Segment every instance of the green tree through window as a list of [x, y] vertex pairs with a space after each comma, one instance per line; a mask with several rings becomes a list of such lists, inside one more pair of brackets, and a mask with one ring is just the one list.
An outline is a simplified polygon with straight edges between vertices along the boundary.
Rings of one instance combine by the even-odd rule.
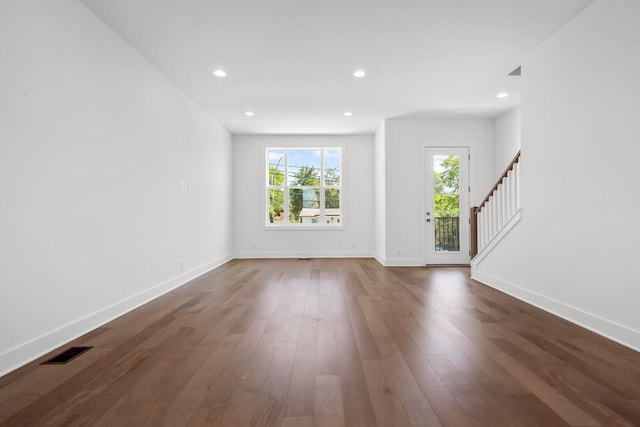
[[315, 188], [293, 189], [290, 192], [290, 198], [289, 203], [292, 222], [299, 222], [301, 213], [303, 208], [319, 209], [320, 205], [320, 177], [319, 173], [314, 167], [310, 166], [304, 165], [297, 172], [293, 174], [292, 186], [314, 187]]
[[[281, 217], [281, 212], [284, 212], [284, 194], [282, 190], [274, 189], [269, 189], [269, 218], [271, 223], [276, 222], [276, 218], [279, 221]], [[272, 187], [278, 187], [283, 185], [285, 178], [284, 173], [277, 169], [276, 167], [269, 165], [269, 185]]]
[[450, 155], [440, 163], [440, 172], [434, 172], [434, 215], [437, 217], [459, 217], [459, 156]]
[[341, 225], [341, 193], [342, 179], [341, 174], [342, 166], [341, 149], [337, 148], [324, 149], [298, 148], [270, 148], [265, 151], [268, 160], [267, 169], [267, 192], [268, 196], [267, 219], [269, 225], [307, 224], [312, 225]]
[[327, 184], [327, 188], [325, 190], [325, 207], [329, 209], [340, 209], [340, 189], [331, 187], [328, 186], [339, 186], [341, 177], [337, 168], [333, 168], [327, 168], [325, 171], [325, 183]]
[[459, 157], [451, 155], [445, 158], [434, 158], [434, 221], [435, 247], [437, 251], [455, 251], [459, 250], [459, 226], [460, 208]]

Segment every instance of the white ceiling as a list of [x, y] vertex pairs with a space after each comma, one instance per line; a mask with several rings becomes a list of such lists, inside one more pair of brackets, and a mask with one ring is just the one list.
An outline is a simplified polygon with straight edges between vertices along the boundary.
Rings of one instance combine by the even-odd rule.
[[[591, 0], [228, 0], [80, 0], [232, 133], [372, 133], [385, 118], [405, 116], [456, 116], [493, 117], [519, 103], [520, 78], [507, 76], [535, 46], [586, 7]], [[225, 78], [215, 78], [211, 72], [222, 67], [229, 75]], [[359, 67], [368, 73], [360, 81], [351, 75]], [[502, 99], [495, 98], [500, 91], [507, 91], [512, 95]], [[256, 112], [252, 118], [243, 114], [248, 110]], [[344, 117], [344, 111], [353, 111], [353, 117]]]

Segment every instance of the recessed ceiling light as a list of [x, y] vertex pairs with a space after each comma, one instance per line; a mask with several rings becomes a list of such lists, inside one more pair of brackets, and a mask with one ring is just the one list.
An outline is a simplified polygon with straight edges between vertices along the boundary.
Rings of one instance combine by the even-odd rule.
[[352, 112], [348, 111], [346, 112], [344, 112], [344, 116], [352, 116], [353, 114]]
[[244, 113], [246, 114], [244, 115], [250, 116], [254, 116], [254, 112], [250, 111], [248, 111]]
[[221, 69], [217, 69], [213, 71], [213, 75], [217, 77], [226, 77], [227, 73], [223, 70]]
[[366, 75], [365, 71], [361, 70], [356, 70], [353, 74], [354, 77], [358, 78], [362, 78]]
[[509, 96], [509, 93], [505, 92], [502, 92], [497, 95], [498, 98], [505, 98]]

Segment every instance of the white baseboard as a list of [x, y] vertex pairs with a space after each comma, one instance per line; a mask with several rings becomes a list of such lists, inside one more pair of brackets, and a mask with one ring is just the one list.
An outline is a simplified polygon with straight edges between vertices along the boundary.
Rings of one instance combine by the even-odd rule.
[[424, 267], [425, 263], [424, 259], [408, 258], [384, 258], [381, 262], [383, 266], [388, 267]]
[[640, 351], [640, 332], [583, 310], [499, 279], [487, 274], [480, 272], [474, 266], [471, 273], [471, 278], [483, 284], [493, 288], [580, 326], [636, 351]]
[[102, 309], [98, 311], [29, 341], [0, 354], [0, 377], [97, 328], [172, 290], [177, 288], [202, 275], [224, 264], [232, 259], [229, 254], [157, 285], [151, 288]]
[[349, 251], [246, 251], [234, 253], [234, 258], [239, 259], [280, 258], [373, 258], [374, 256], [373, 251], [364, 251], [353, 250]]
[[385, 258], [379, 254], [375, 253], [373, 257], [377, 261], [383, 266], [385, 266]]
[[236, 259], [255, 259], [266, 258], [264, 259], [279, 258], [373, 258], [386, 267], [424, 267], [424, 259], [404, 258], [386, 258], [372, 251], [364, 251], [352, 250], [350, 251], [249, 251], [235, 252], [233, 256]]

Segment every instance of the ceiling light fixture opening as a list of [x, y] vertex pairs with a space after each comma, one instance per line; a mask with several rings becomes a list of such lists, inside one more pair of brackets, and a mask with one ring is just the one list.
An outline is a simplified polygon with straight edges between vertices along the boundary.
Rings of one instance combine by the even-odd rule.
[[226, 77], [227, 75], [227, 74], [224, 70], [220, 69], [217, 69], [213, 71], [213, 75], [217, 77]]
[[345, 112], [344, 111], [344, 116], [347, 116], [348, 117], [353, 115], [353, 113], [349, 111]]
[[244, 115], [249, 116], [253, 116], [256, 114], [252, 111], [248, 111], [244, 113], [246, 114]]
[[505, 92], [502, 92], [497, 95], [497, 98], [505, 98], [509, 96], [509, 93]]
[[364, 70], [358, 69], [360, 70], [356, 70], [353, 74], [354, 77], [359, 78], [363, 78], [366, 74]]

